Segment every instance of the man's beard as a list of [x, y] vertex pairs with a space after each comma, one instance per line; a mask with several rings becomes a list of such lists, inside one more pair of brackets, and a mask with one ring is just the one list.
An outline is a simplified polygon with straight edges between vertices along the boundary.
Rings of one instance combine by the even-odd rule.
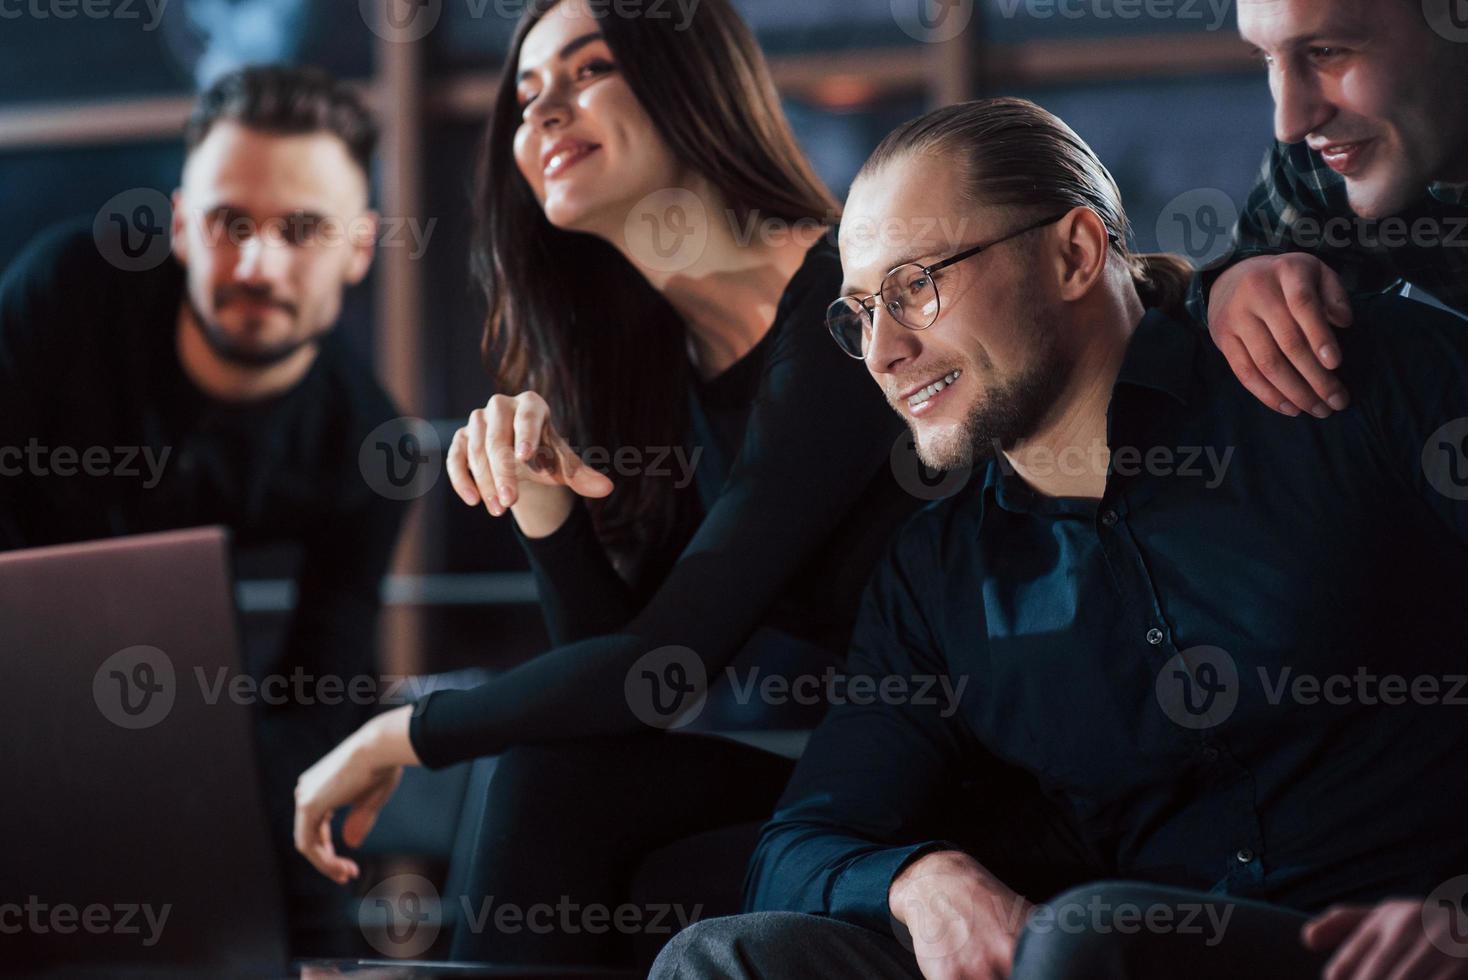
[[[260, 369], [268, 368], [287, 360], [302, 348], [316, 341], [317, 337], [313, 335], [291, 339], [269, 347], [260, 348], [237, 343], [221, 325], [205, 317], [193, 298], [189, 295], [188, 302], [192, 322], [208, 346], [220, 359], [237, 366]], [[293, 308], [288, 311], [293, 317], [296, 313]]]
[[[1059, 348], [1055, 333], [1037, 320], [1029, 327], [1038, 342], [1030, 363], [1018, 376], [1007, 380], [978, 400], [951, 434], [927, 443], [919, 436], [917, 419], [910, 422], [919, 457], [924, 465], [937, 470], [952, 470], [968, 467], [1012, 449], [1021, 441], [1034, 435], [1052, 413], [1070, 379], [1074, 366], [1073, 359]], [[981, 355], [984, 368], [992, 371], [992, 361]]]

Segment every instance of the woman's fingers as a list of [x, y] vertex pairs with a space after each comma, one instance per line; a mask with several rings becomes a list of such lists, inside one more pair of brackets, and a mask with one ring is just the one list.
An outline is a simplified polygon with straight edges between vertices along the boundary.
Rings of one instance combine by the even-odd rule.
[[528, 479], [540, 484], [563, 485], [582, 496], [599, 498], [609, 495], [615, 487], [609, 478], [585, 464], [554, 428], [547, 402], [537, 393], [528, 391], [514, 397], [496, 395], [482, 408], [472, 412], [466, 425], [456, 433], [447, 457], [448, 476], [457, 494], [470, 506], [482, 502], [493, 516], [501, 516], [521, 498], [521, 480]]
[[459, 497], [469, 506], [477, 506], [482, 500], [468, 465], [468, 429], [462, 426], [454, 435], [446, 459], [446, 467], [452, 487]]
[[487, 423], [486, 414], [483, 409], [476, 409], [470, 416], [467, 426], [468, 434], [467, 459], [470, 473], [486, 508], [493, 516], [501, 516], [505, 510], [498, 497], [486, 452], [486, 431]]
[[549, 407], [542, 397], [534, 392], [524, 392], [517, 400], [517, 409], [514, 421], [514, 457], [521, 462], [527, 462], [532, 459], [536, 450], [541, 444], [544, 430], [549, 417]]
[[514, 443], [515, 435], [514, 429], [518, 403], [517, 399], [501, 395], [492, 396], [486, 407], [486, 448], [487, 460], [496, 493], [503, 508], [513, 506], [518, 497], [518, 463], [515, 457]]
[[313, 805], [297, 803], [293, 835], [297, 850], [322, 874], [342, 885], [359, 874], [358, 866], [352, 861], [337, 855], [332, 838], [330, 822], [333, 811], [319, 809]]
[[561, 482], [580, 496], [597, 498], [604, 497], [611, 493], [614, 487], [610, 479], [582, 461], [575, 451], [549, 424], [545, 429], [546, 437], [545, 442], [555, 454], [556, 468]]
[[606, 497], [613, 491], [614, 485], [610, 478], [584, 463], [571, 452], [567, 452], [573, 461], [570, 465], [567, 486], [580, 496], [594, 498]]
[[400, 782], [402, 770], [400, 766], [387, 773], [354, 803], [343, 824], [343, 839], [350, 847], [357, 848], [366, 840], [382, 809]]
[[317, 870], [327, 874], [317, 853], [317, 842], [319, 834], [312, 820], [318, 816], [300, 802], [298, 790], [298, 798], [294, 813], [293, 830], [293, 842], [297, 851], [303, 855]]
[[329, 869], [329, 875], [341, 885], [360, 875], [360, 869], [355, 862], [336, 853], [332, 833], [330, 815], [319, 823], [319, 834], [320, 846]]

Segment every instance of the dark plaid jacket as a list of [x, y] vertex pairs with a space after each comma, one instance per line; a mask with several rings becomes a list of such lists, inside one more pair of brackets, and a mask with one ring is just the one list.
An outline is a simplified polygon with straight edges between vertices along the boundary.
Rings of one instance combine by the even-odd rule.
[[1433, 184], [1403, 212], [1385, 219], [1368, 220], [1357, 217], [1348, 204], [1345, 179], [1328, 167], [1318, 153], [1302, 143], [1274, 145], [1265, 162], [1261, 179], [1250, 194], [1235, 230], [1232, 250], [1196, 276], [1188, 307], [1198, 320], [1206, 323], [1206, 295], [1219, 275], [1232, 264], [1257, 255], [1305, 251], [1320, 258], [1341, 275], [1349, 291], [1357, 294], [1389, 291], [1409, 282], [1461, 313], [1468, 313], [1468, 184]]

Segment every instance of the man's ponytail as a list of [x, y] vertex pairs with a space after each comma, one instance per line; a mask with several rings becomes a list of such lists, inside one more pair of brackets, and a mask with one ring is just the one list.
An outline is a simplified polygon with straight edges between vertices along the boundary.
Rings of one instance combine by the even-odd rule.
[[1194, 271], [1191, 265], [1179, 256], [1165, 253], [1150, 253], [1130, 255], [1133, 282], [1144, 307], [1157, 309], [1177, 319], [1184, 319], [1187, 315], [1185, 305]]

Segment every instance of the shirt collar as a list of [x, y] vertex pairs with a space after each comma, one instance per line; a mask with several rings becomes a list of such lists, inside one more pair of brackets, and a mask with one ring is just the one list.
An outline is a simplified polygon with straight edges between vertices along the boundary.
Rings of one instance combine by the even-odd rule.
[[1176, 320], [1157, 309], [1148, 309], [1136, 327], [1130, 340], [1116, 383], [1149, 388], [1168, 395], [1184, 405], [1188, 404], [1188, 392], [1193, 379], [1193, 364], [1198, 342], [1198, 330], [1193, 324]]
[[[1134, 330], [1113, 390], [1112, 407], [1122, 386], [1147, 388], [1162, 393], [1186, 406], [1193, 381], [1193, 367], [1199, 341], [1199, 328], [1191, 322], [1177, 320], [1158, 309], [1148, 309]], [[1014, 472], [1006, 459], [1001, 457], [989, 461], [978, 498], [980, 523], [990, 498], [1006, 510], [1019, 513], [1069, 513], [1077, 510], [1076, 502], [1045, 497], [1035, 492]]]

